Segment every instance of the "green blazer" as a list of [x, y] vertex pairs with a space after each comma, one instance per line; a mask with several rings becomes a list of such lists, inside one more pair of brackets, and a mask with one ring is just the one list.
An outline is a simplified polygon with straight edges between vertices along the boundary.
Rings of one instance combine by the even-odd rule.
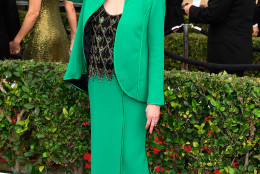
[[[149, 104], [164, 105], [164, 94], [163, 90], [164, 78], [164, 30], [165, 4], [165, 0], [125, 0], [123, 12], [117, 27], [114, 46], [114, 65], [115, 73], [121, 88], [127, 95], [139, 101]], [[101, 7], [105, 0], [69, 0], [76, 2], [83, 2], [78, 24], [78, 26], [71, 55], [65, 75], [64, 80], [81, 90], [88, 92], [87, 87], [88, 76], [87, 75], [87, 62], [88, 56], [84, 54], [83, 41], [84, 29], [87, 25], [88, 20], [93, 13]]]

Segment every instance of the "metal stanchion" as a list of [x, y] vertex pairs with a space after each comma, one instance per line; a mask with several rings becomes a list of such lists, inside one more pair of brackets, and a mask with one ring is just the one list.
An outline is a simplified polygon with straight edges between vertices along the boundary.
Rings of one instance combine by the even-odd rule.
[[[189, 30], [189, 26], [191, 25], [187, 24], [184, 24], [183, 27], [183, 57], [188, 58], [188, 44]], [[183, 64], [183, 69], [188, 70], [188, 64], [184, 63]]]

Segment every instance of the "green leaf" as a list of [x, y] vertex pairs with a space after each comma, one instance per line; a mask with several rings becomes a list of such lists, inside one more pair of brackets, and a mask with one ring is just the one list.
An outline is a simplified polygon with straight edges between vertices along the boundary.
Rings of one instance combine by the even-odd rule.
[[207, 163], [207, 166], [213, 166], [213, 164], [211, 163]]
[[38, 133], [35, 135], [39, 138], [45, 138], [47, 136], [44, 134]]
[[253, 114], [257, 116], [258, 117], [260, 117], [260, 109], [259, 108], [255, 108], [253, 111]]
[[32, 103], [28, 103], [24, 105], [27, 109], [31, 109], [35, 107], [34, 106]]
[[10, 78], [12, 75], [13, 74], [9, 71], [6, 71], [5, 73], [4, 71], [4, 75], [8, 77], [6, 78]]
[[229, 166], [228, 167], [224, 167], [225, 171], [230, 174], [235, 174], [235, 173], [234, 169]]
[[193, 147], [198, 147], [199, 145], [199, 143], [197, 142], [193, 142]]
[[69, 116], [72, 116], [74, 113], [74, 107], [71, 107], [69, 110]]
[[38, 170], [38, 166], [37, 165], [33, 165], [31, 174], [39, 174]]
[[25, 124], [25, 122], [21, 120], [21, 121], [18, 122], [19, 125], [24, 126]]
[[26, 157], [25, 157], [22, 155], [17, 155], [16, 158], [18, 161], [25, 162], [27, 160]]
[[50, 155], [50, 153], [48, 152], [44, 152], [43, 155], [43, 157], [49, 157]]
[[29, 93], [29, 88], [26, 86], [22, 86], [22, 90], [27, 93]]
[[234, 92], [233, 91], [232, 87], [230, 87], [230, 85], [226, 83], [225, 86], [225, 92], [230, 93]]
[[29, 157], [34, 155], [34, 152], [32, 151], [31, 151], [24, 153], [24, 155], [25, 157]]
[[68, 115], [68, 112], [66, 108], [63, 108], [63, 115], [64, 113], [65, 117], [68, 117], [69, 113]]
[[195, 109], [197, 105], [197, 103], [195, 99], [192, 99], [192, 107]]
[[42, 172], [44, 168], [44, 166], [40, 166], [39, 169], [40, 172]]
[[213, 106], [217, 106], [217, 102], [215, 100], [211, 99], [210, 102]]
[[3, 111], [1, 112], [0, 113], [0, 121], [2, 121], [5, 116], [4, 115]]
[[254, 165], [250, 165], [248, 168], [249, 173], [250, 172], [253, 172], [255, 168]]
[[252, 156], [260, 161], [260, 154], [256, 155]]
[[30, 174], [32, 171], [32, 163], [31, 162], [27, 162], [25, 165], [25, 170], [27, 174]]
[[52, 160], [53, 161], [57, 164], [61, 161], [60, 160], [59, 158], [55, 156]]

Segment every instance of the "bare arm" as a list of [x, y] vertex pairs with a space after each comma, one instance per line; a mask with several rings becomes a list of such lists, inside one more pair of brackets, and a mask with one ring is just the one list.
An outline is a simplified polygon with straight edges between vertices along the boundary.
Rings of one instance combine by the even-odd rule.
[[71, 33], [71, 39], [70, 50], [71, 52], [74, 41], [75, 36], [77, 28], [77, 20], [76, 13], [75, 9], [73, 5], [73, 2], [65, 0], [64, 1], [64, 3], [67, 14], [68, 19], [70, 27]]
[[29, 8], [24, 20], [24, 21], [19, 31], [12, 42], [10, 42], [10, 50], [11, 54], [18, 54], [20, 51], [20, 44], [23, 39], [30, 31], [33, 27], [39, 15], [41, 6], [41, 0], [29, 0]]
[[39, 15], [40, 11], [41, 4], [41, 0], [29, 0], [29, 9], [26, 15], [23, 23], [21, 28], [16, 36], [14, 40], [15, 42], [20, 43], [24, 37], [28, 34], [33, 27]]

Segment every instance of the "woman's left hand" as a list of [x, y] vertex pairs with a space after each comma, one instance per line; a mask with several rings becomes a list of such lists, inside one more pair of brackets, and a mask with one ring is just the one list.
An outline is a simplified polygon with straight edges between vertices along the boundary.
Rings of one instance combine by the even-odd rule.
[[13, 55], [18, 54], [20, 52], [21, 48], [20, 43], [13, 41], [9, 43], [10, 49], [10, 54]]
[[158, 123], [160, 116], [160, 105], [148, 104], [146, 108], [147, 121], [146, 126], [146, 128], [147, 130], [150, 125], [150, 135], [152, 132], [155, 125], [156, 127], [157, 122]]

